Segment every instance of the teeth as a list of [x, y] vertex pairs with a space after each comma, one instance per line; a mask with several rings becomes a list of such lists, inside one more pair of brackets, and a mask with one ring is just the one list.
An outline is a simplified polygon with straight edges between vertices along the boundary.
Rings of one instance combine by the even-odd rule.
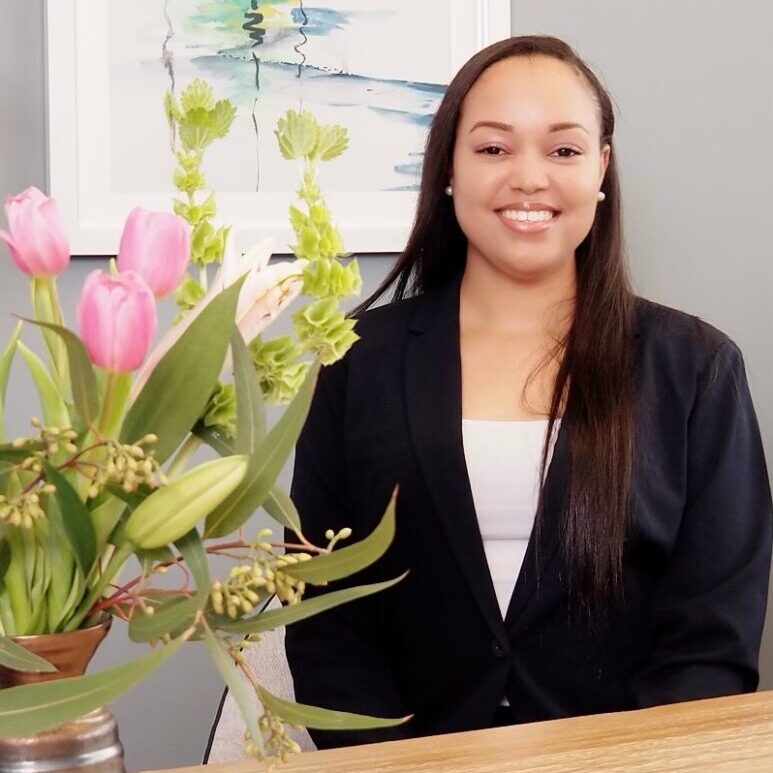
[[507, 219], [522, 222], [528, 222], [547, 221], [552, 220], [555, 214], [553, 211], [533, 211], [511, 210], [502, 210], [502, 215]]

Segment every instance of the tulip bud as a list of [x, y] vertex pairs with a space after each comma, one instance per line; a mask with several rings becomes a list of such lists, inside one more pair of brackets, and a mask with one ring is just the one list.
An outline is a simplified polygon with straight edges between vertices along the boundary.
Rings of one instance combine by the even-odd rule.
[[55, 201], [49, 198], [35, 187], [30, 187], [15, 196], [9, 196], [6, 201], [5, 210], [9, 231], [0, 230], [0, 237], [6, 242], [12, 258], [17, 267], [29, 275], [36, 277], [53, 277], [64, 271], [70, 260], [69, 245], [63, 221]]
[[157, 323], [155, 300], [149, 287], [139, 275], [130, 271], [114, 276], [110, 276], [97, 269], [89, 275], [84, 285], [77, 311], [78, 330], [93, 363], [110, 372], [129, 372], [139, 367], [145, 357]]
[[175, 214], [166, 212], [154, 212], [136, 207], [128, 216], [123, 229], [117, 260], [119, 272], [135, 271], [144, 279], [157, 298], [162, 298], [177, 288], [185, 274], [190, 260], [190, 238], [188, 228], [184, 220]]
[[191, 530], [232, 493], [245, 477], [249, 459], [244, 455], [232, 455], [201, 464], [153, 493], [133, 511], [126, 523], [125, 536], [130, 543], [141, 549], [153, 549], [173, 543]]

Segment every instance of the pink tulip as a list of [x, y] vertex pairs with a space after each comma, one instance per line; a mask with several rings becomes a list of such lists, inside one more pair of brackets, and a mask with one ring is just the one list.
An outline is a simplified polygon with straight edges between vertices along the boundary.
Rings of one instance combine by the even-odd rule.
[[167, 212], [153, 212], [138, 207], [133, 210], [126, 219], [120, 243], [117, 264], [120, 272], [134, 271], [141, 275], [157, 298], [164, 297], [177, 287], [185, 274], [190, 258], [190, 240], [188, 227], [184, 220], [175, 214]]
[[0, 236], [7, 244], [12, 258], [17, 267], [29, 275], [36, 277], [54, 277], [66, 269], [70, 259], [69, 246], [64, 224], [56, 203], [35, 187], [30, 187], [15, 196], [9, 196], [6, 201], [5, 208], [9, 231], [0, 230]]
[[155, 301], [152, 291], [140, 275], [132, 271], [127, 271], [111, 277], [98, 269], [87, 276], [77, 310], [78, 330], [93, 363], [110, 372], [127, 372], [135, 370], [142, 364], [156, 328], [157, 320]]

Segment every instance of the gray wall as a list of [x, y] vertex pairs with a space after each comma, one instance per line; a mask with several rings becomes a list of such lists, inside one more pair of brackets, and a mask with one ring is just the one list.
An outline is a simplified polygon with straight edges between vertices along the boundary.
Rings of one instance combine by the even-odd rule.
[[[513, 34], [538, 32], [562, 36], [584, 55], [613, 93], [619, 108], [618, 150], [623, 180], [629, 250], [637, 288], [642, 295], [697, 314], [728, 332], [743, 349], [769, 460], [773, 460], [773, 352], [769, 344], [773, 321], [773, 142], [773, 52], [767, 36], [773, 25], [773, 11], [765, 0], [748, 0], [728, 6], [726, 0], [653, 0], [637, 3], [614, 0], [544, 0], [540, 3], [512, 2]], [[193, 645], [115, 705], [130, 769], [175, 766], [199, 762], [222, 686], [204, 653]], [[0, 0], [0, 106], [0, 197], [32, 184], [45, 187], [45, 144], [43, 0]], [[27, 285], [4, 257], [0, 262], [0, 342], [10, 330], [9, 311], [27, 312]], [[38, 412], [27, 382], [16, 374], [11, 388], [17, 430], [25, 427], [20, 418]], [[61, 286], [63, 302], [71, 315], [83, 276], [99, 262], [83, 259], [68, 272]], [[122, 661], [131, 649], [119, 624], [94, 665], [105, 666]], [[389, 266], [391, 256], [361, 259], [366, 288], [373, 287]], [[767, 626], [762, 657], [762, 687], [773, 688], [773, 626]]]

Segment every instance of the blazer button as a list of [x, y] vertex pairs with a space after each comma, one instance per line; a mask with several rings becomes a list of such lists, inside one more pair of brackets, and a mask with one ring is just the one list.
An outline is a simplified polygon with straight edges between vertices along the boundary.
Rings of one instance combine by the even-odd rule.
[[491, 644], [491, 648], [493, 653], [496, 658], [501, 659], [506, 658], [509, 654], [508, 649], [498, 639], [494, 639]]

